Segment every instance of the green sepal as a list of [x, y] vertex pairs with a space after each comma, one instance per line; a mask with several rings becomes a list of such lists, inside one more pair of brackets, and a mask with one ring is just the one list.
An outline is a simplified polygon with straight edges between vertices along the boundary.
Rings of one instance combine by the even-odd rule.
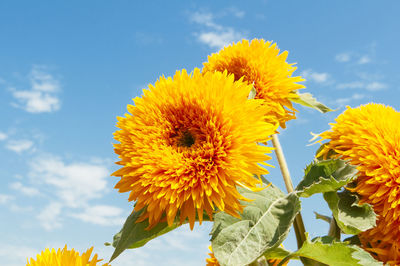
[[291, 254], [281, 261], [278, 265], [282, 265], [289, 260], [296, 257], [305, 257], [317, 262], [312, 264], [313, 266], [320, 265], [356, 266], [374, 266], [383, 265], [382, 263], [377, 261], [366, 251], [356, 245], [352, 245], [347, 242], [340, 242], [331, 237], [327, 236], [316, 238], [310, 241], [307, 234], [307, 239], [299, 250]]
[[270, 250], [275, 249], [281, 244], [286, 237], [293, 223], [295, 216], [300, 212], [300, 201], [297, 195], [293, 193], [286, 195], [276, 187], [271, 185], [258, 192], [255, 192], [240, 188], [239, 191], [244, 197], [253, 201], [240, 201], [245, 207], [239, 218], [232, 217], [224, 212], [220, 212], [215, 215], [213, 228], [211, 233], [212, 237], [211, 241], [214, 254], [220, 265], [245, 265], [251, 263]]
[[346, 190], [342, 192], [328, 192], [323, 194], [324, 198], [327, 202], [338, 225], [341, 231], [346, 234], [352, 234], [354, 235], [372, 228], [376, 225], [376, 215], [372, 208], [370, 204], [365, 204], [359, 205], [358, 202], [359, 200], [356, 194], [354, 194]]
[[328, 159], [330, 160], [315, 161], [306, 167], [305, 171], [305, 175], [302, 181], [298, 185], [295, 190], [300, 197], [309, 197], [314, 194], [335, 191], [339, 189], [343, 186], [349, 183], [355, 179], [357, 173], [357, 169], [353, 166], [348, 164], [344, 161], [339, 159]]
[[311, 93], [301, 93], [297, 92], [298, 97], [294, 97], [290, 98], [291, 101], [302, 105], [308, 107], [315, 109], [321, 112], [322, 113], [330, 112], [331, 111], [336, 111], [332, 109], [331, 109], [322, 103], [320, 102], [315, 98], [313, 96]]

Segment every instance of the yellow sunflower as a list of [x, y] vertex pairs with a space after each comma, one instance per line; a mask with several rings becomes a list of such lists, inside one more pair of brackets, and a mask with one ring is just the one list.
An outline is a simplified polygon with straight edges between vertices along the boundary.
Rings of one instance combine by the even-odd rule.
[[[400, 239], [400, 113], [390, 107], [379, 104], [369, 104], [356, 108], [349, 108], [336, 119], [336, 124], [332, 124], [332, 129], [321, 134], [322, 139], [330, 140], [318, 156], [325, 155], [332, 149], [338, 156], [356, 166], [359, 172], [355, 187], [350, 189], [361, 196], [360, 203], [368, 203], [372, 205], [379, 218], [377, 226], [367, 232], [361, 234], [360, 238], [365, 240], [363, 244], [372, 248], [382, 246], [389, 242], [399, 243]], [[393, 244], [392, 252], [386, 251], [388, 256], [385, 261], [390, 261], [394, 258], [400, 259], [399, 244]]]
[[233, 75], [218, 72], [202, 74], [198, 68], [191, 75], [184, 70], [176, 72], [173, 78], [161, 77], [154, 85], [149, 85], [149, 89], [144, 91], [143, 97], [134, 99], [135, 105], [128, 105], [129, 114], [118, 118], [117, 127], [121, 129], [115, 132], [114, 137], [119, 143], [114, 145], [115, 151], [121, 160], [117, 163], [124, 167], [112, 174], [122, 178], [115, 186], [121, 192], [130, 192], [129, 201], [136, 201], [135, 210], [146, 209], [139, 221], [148, 219], [150, 228], [166, 218], [169, 225], [173, 224], [175, 217], [179, 215], [181, 224], [188, 218], [192, 229], [196, 219], [196, 209], [198, 221], [202, 222], [204, 209], [210, 218], [215, 207], [236, 217], [243, 208], [237, 199], [243, 199], [236, 189], [237, 185], [254, 189], [260, 181], [252, 175], [267, 174], [267, 170], [259, 165], [271, 158], [265, 154], [271, 152], [271, 148], [259, 145], [256, 142], [265, 142], [277, 127], [264, 121], [265, 113], [268, 108], [262, 104], [262, 100], [247, 100], [246, 98], [252, 87], [244, 82], [235, 82]]
[[[68, 251], [66, 246], [62, 250], [58, 249], [57, 252], [54, 249], [50, 250], [47, 248], [39, 254], [38, 253], [37, 257], [35, 261], [32, 257], [27, 262], [27, 266], [96, 266], [98, 261], [102, 261], [97, 259], [97, 255], [96, 253], [90, 261], [91, 254], [93, 250], [93, 247], [89, 249], [81, 255], [73, 249]], [[110, 264], [107, 263], [102, 265], [105, 266]]]
[[301, 76], [292, 77], [293, 73], [297, 68], [285, 61], [289, 52], [285, 51], [279, 54], [279, 50], [275, 43], [265, 41], [261, 39], [255, 39], [250, 42], [247, 40], [243, 40], [235, 44], [235, 43], [208, 57], [208, 62], [204, 63], [203, 72], [225, 71], [226, 70], [230, 73], [234, 74], [236, 80], [243, 78], [244, 81], [254, 86], [256, 90], [256, 99], [265, 99], [265, 104], [269, 106], [269, 118], [272, 121], [279, 121], [280, 127], [285, 128], [285, 122], [295, 118], [296, 109], [292, 105], [291, 99], [298, 98], [297, 90], [305, 87], [297, 82], [305, 81]]
[[211, 257], [206, 259], [206, 266], [220, 266], [220, 265], [217, 259], [216, 259], [212, 250], [212, 246], [210, 245], [209, 247], [210, 253], [207, 254]]
[[[369, 251], [375, 258], [388, 264], [389, 265], [400, 265], [400, 240], [398, 234], [384, 233], [386, 226], [384, 219], [382, 219], [377, 222], [377, 226], [365, 232], [362, 232], [359, 236], [360, 241], [365, 249]], [[400, 227], [399, 221], [395, 221], [396, 227]]]

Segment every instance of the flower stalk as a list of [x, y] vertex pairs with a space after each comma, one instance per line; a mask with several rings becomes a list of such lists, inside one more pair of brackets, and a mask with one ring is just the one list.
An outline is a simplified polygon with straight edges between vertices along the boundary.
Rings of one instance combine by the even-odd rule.
[[[283, 151], [278, 138], [277, 134], [273, 134], [275, 135], [272, 135], [272, 141], [280, 168], [285, 185], [288, 193], [290, 193], [294, 191], [293, 184], [290, 175], [286, 160], [284, 156]], [[295, 218], [294, 225], [298, 248], [300, 248], [306, 240], [304, 223], [300, 212]]]

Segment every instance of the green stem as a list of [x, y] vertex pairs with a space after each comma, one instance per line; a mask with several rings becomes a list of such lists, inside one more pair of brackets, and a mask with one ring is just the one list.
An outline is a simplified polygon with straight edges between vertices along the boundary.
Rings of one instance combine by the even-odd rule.
[[[272, 141], [280, 168], [285, 185], [288, 193], [290, 193], [294, 191], [293, 185], [292, 182], [287, 164], [284, 156], [283, 151], [278, 138], [277, 134], [273, 134], [275, 135], [272, 135]], [[304, 223], [300, 212], [295, 218], [293, 226], [294, 226], [297, 242], [298, 248], [302, 248], [301, 247], [306, 240]]]
[[328, 235], [337, 239], [340, 240], [341, 236], [341, 231], [337, 224], [337, 223], [334, 217], [333, 216], [330, 223], [330, 227], [329, 230]]

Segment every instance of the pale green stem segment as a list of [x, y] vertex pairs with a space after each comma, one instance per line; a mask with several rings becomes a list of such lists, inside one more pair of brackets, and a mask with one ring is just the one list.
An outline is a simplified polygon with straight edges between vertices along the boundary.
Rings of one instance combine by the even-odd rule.
[[340, 240], [341, 236], [341, 231], [336, 222], [335, 218], [333, 216], [330, 223], [330, 227], [329, 230], [328, 235], [337, 239]]
[[[278, 138], [277, 134], [273, 134], [275, 135], [272, 135], [272, 142], [275, 149], [276, 156], [278, 161], [285, 185], [288, 193], [290, 193], [294, 191], [293, 185], [292, 182], [286, 160], [284, 156], [283, 151]], [[304, 223], [300, 212], [295, 218], [294, 225], [298, 248], [300, 248], [306, 240]]]

